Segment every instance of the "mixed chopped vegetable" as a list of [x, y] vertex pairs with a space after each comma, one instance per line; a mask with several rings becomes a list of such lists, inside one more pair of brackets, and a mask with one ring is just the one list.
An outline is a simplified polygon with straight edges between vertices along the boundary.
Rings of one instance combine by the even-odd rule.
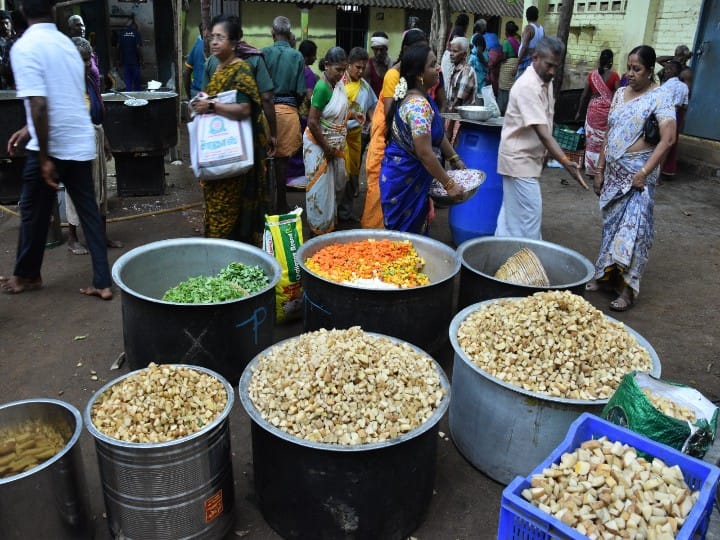
[[162, 299], [166, 301], [178, 303], [214, 303], [237, 299], [259, 292], [268, 285], [269, 279], [261, 267], [254, 265], [244, 265], [238, 262], [232, 262], [218, 273], [216, 277], [204, 276], [192, 277], [167, 291]]
[[363, 280], [374, 279], [403, 288], [408, 288], [430, 284], [429, 276], [421, 272], [424, 266], [424, 261], [418, 254], [410, 241], [406, 240], [401, 241], [368, 239], [362, 241], [334, 244], [324, 247], [305, 261], [306, 267], [317, 275], [336, 282], [354, 284]]

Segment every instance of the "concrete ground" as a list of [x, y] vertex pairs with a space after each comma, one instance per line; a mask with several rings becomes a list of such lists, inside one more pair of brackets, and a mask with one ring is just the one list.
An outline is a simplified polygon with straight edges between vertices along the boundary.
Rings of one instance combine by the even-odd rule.
[[[720, 178], [683, 173], [658, 188], [655, 213], [656, 240], [636, 306], [629, 312], [612, 315], [631, 326], [650, 341], [661, 359], [663, 378], [693, 386], [716, 403], [720, 398], [720, 341], [717, 330], [717, 314], [720, 295]], [[0, 402], [49, 396], [64, 400], [83, 410], [92, 394], [105, 383], [128, 371], [127, 365], [115, 372], [109, 368], [123, 350], [121, 302], [119, 290], [111, 303], [85, 297], [77, 291], [91, 282], [90, 257], [72, 255], [64, 245], [46, 251], [43, 290], [14, 296], [0, 293]], [[413, 536], [419, 539], [484, 539], [496, 536], [502, 487], [468, 463], [454, 447], [445, 419], [439, 428], [446, 435], [438, 440], [438, 460], [434, 495], [425, 520]], [[155, 240], [202, 235], [202, 208], [160, 213], [170, 208], [201, 201], [201, 191], [186, 166], [166, 165], [167, 195], [110, 199], [111, 219], [123, 218], [108, 225], [109, 236], [125, 242], [125, 248], [108, 252], [113, 263], [125, 251]], [[543, 176], [544, 218], [544, 239], [575, 249], [593, 261], [599, 248], [601, 221], [595, 194], [582, 191], [564, 172], [549, 168]], [[274, 539], [278, 537], [265, 522], [256, 505], [253, 490], [252, 454], [248, 419], [238, 401], [231, 415], [231, 424], [237, 523], [228, 538]], [[80, 438], [96, 533], [98, 539], [110, 538], [105, 518], [94, 445], [87, 431]], [[0, 213], [0, 275], [12, 273], [19, 220], [6, 213]], [[430, 236], [452, 245], [447, 219], [447, 209], [440, 209]], [[276, 340], [301, 333], [302, 323], [298, 322], [276, 328]], [[607, 312], [609, 298], [599, 293], [589, 293], [588, 300]], [[445, 351], [438, 359], [448, 372], [451, 368], [451, 351]], [[304, 194], [295, 192], [289, 196], [291, 204], [304, 204]], [[356, 204], [359, 213], [362, 196]]]

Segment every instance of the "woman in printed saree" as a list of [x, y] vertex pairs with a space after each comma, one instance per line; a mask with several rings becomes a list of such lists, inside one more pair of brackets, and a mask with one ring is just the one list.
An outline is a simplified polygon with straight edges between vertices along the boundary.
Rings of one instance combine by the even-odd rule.
[[587, 103], [587, 109], [585, 125], [586, 142], [585, 149], [585, 171], [587, 175], [594, 177], [601, 146], [604, 142], [610, 108], [613, 96], [619, 85], [620, 79], [617, 73], [611, 70], [613, 62], [613, 54], [611, 50], [606, 49], [601, 52], [599, 60], [599, 67], [588, 74], [575, 118], [576, 122], [580, 119], [582, 110]]
[[427, 44], [410, 47], [402, 56], [400, 70], [401, 77], [393, 96], [393, 100], [386, 117], [387, 130], [385, 136], [388, 142], [380, 173], [380, 190], [385, 229], [427, 234], [430, 208], [429, 191], [433, 177], [437, 178], [443, 185], [451, 197], [461, 197], [462, 188], [451, 180], [439, 159], [441, 153], [457, 168], [466, 168], [445, 136], [444, 123], [437, 105], [426, 93], [438, 81], [439, 69], [435, 55]]
[[319, 235], [333, 231], [335, 227], [337, 204], [346, 186], [345, 151], [349, 105], [342, 78], [347, 68], [347, 55], [341, 47], [333, 47], [325, 54], [323, 74], [314, 89], [308, 116], [308, 124], [303, 137], [303, 156], [308, 184], [306, 190], [306, 207], [308, 224], [313, 234]]
[[237, 90], [236, 103], [217, 103], [209, 98], [196, 99], [190, 103], [196, 114], [213, 113], [234, 120], [241, 120], [250, 117], [253, 123], [255, 166], [248, 172], [237, 177], [202, 182], [205, 202], [205, 237], [224, 238], [242, 241], [260, 246], [264, 225], [264, 216], [269, 208], [269, 194], [264, 163], [266, 142], [266, 134], [260, 119], [261, 99], [249, 64], [235, 56], [235, 47], [240, 35], [239, 19], [235, 16], [219, 15], [211, 22], [210, 51], [218, 59], [219, 63], [206, 88], [207, 95], [213, 96], [224, 91]]
[[[598, 194], [603, 218], [602, 242], [595, 268], [595, 277], [585, 286], [589, 290], [607, 289], [619, 294], [608, 306], [614, 311], [625, 311], [631, 307], [640, 290], [640, 282], [654, 238], [653, 211], [655, 190], [660, 167], [675, 138], [675, 112], [668, 94], [654, 82], [653, 69], [655, 62], [655, 52], [651, 47], [643, 45], [632, 50], [628, 58], [627, 70], [628, 86], [617, 91], [611, 104], [605, 141], [600, 151], [594, 183], [594, 190]], [[644, 123], [653, 114], [659, 123], [660, 141], [653, 145], [644, 139]]]
[[369, 84], [362, 76], [369, 58], [367, 51], [360, 47], [354, 47], [348, 55], [348, 66], [342, 80], [348, 98], [350, 110], [357, 118], [352, 118], [348, 121], [345, 154], [345, 163], [348, 180], [345, 191], [338, 206], [338, 216], [341, 221], [348, 221], [352, 219], [353, 199], [359, 195], [359, 177], [361, 162], [362, 133], [366, 119], [370, 116], [377, 102], [377, 98]]
[[[380, 194], [379, 180], [381, 165], [386, 146], [385, 134], [386, 130], [386, 114], [393, 102], [393, 95], [400, 76], [400, 60], [385, 74], [379, 101], [372, 116], [370, 142], [367, 149], [365, 160], [367, 189], [364, 207], [360, 223], [362, 228], [379, 229], [384, 228]], [[409, 47], [428, 43], [426, 34], [422, 30], [414, 28], [405, 32], [401, 45], [400, 58]]]

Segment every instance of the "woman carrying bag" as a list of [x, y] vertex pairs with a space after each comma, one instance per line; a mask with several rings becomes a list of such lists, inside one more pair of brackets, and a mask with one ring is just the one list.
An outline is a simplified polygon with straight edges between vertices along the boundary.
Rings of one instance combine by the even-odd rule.
[[660, 166], [675, 139], [675, 111], [669, 95], [654, 82], [655, 50], [648, 46], [640, 46], [632, 50], [628, 56], [627, 75], [629, 84], [616, 92], [610, 108], [607, 132], [600, 153], [594, 181], [594, 189], [600, 200], [603, 222], [601, 248], [595, 267], [595, 276], [586, 286], [587, 290], [606, 289], [618, 295], [608, 306], [613, 311], [625, 311], [632, 307], [640, 289], [640, 283], [654, 238], [653, 208], [655, 190]]
[[207, 94], [213, 96], [222, 92], [237, 90], [236, 103], [220, 103], [207, 98], [195, 99], [190, 104], [196, 114], [214, 114], [237, 121], [252, 118], [255, 165], [248, 172], [228, 178], [202, 181], [205, 203], [205, 237], [237, 240], [260, 246], [264, 229], [264, 217], [269, 209], [269, 191], [264, 162], [267, 137], [260, 117], [261, 101], [258, 88], [249, 65], [235, 56], [235, 48], [240, 35], [240, 25], [237, 16], [219, 15], [211, 22], [210, 51], [219, 61], [216, 71], [212, 74], [206, 89]]

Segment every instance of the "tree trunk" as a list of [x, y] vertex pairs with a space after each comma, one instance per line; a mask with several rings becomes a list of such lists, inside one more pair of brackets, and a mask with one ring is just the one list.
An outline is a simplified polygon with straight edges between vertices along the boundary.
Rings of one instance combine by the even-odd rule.
[[567, 45], [572, 15], [574, 7], [574, 0], [563, 0], [560, 13], [557, 32], [557, 38], [561, 40], [565, 46], [565, 51], [562, 56], [560, 66], [554, 79], [554, 92], [557, 99], [558, 96], [561, 89], [564, 76], [564, 71], [565, 61], [567, 54]]
[[429, 38], [429, 45], [435, 52], [439, 61], [445, 49], [445, 45], [447, 37], [447, 30], [449, 25], [450, 15], [450, 11], [449, 0], [438, 0], [434, 5], [431, 18], [431, 32]]

